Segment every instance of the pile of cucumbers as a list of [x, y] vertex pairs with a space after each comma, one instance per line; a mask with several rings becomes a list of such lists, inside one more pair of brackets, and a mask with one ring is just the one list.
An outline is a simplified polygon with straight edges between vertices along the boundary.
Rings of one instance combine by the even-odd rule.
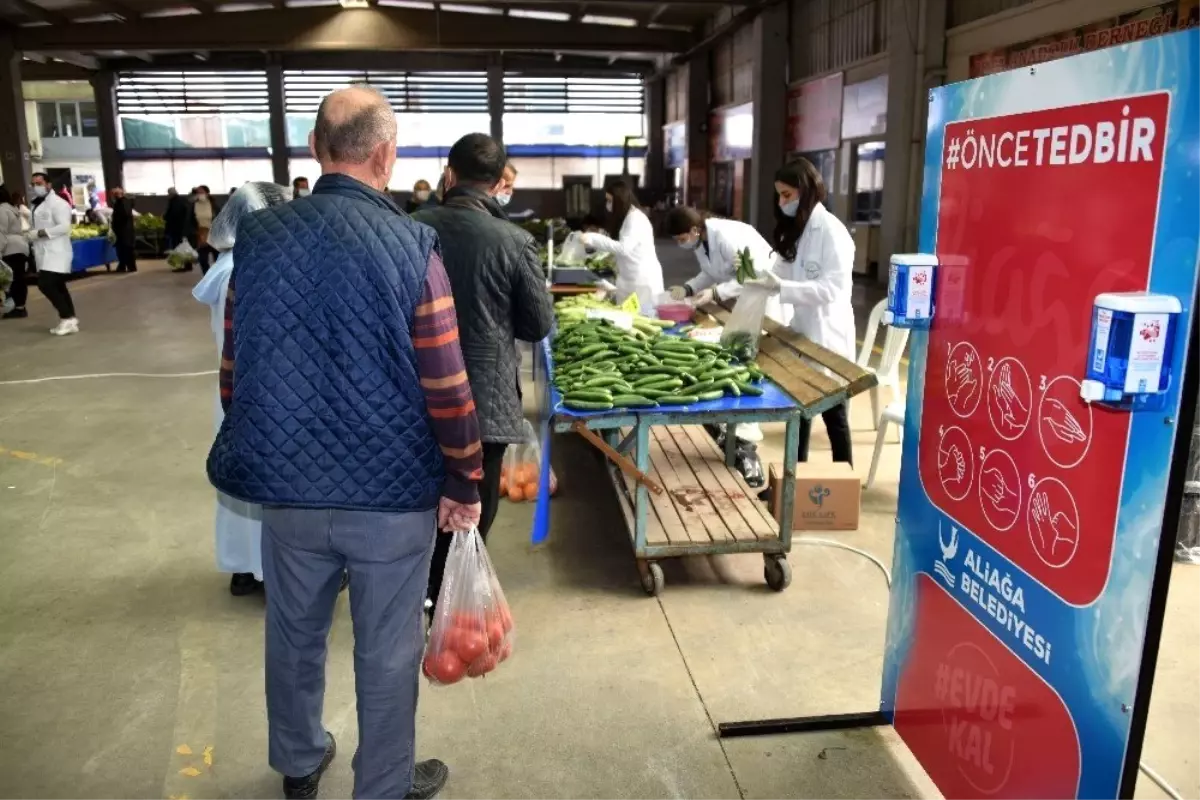
[[685, 405], [718, 399], [724, 396], [761, 395], [762, 371], [752, 362], [740, 362], [723, 346], [682, 337], [663, 335], [662, 328], [672, 323], [635, 317], [632, 329], [624, 330], [605, 320], [567, 320], [560, 317], [559, 333], [553, 344], [554, 383], [563, 396], [563, 406], [580, 411], [603, 411], [617, 408], [638, 409]]

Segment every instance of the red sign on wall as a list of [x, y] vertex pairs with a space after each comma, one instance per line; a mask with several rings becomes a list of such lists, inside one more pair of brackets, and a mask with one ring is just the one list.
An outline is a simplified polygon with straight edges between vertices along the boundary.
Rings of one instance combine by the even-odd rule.
[[922, 426], [919, 465], [922, 482], [931, 501], [1069, 604], [1083, 606], [1097, 599], [1106, 583], [1114, 545], [1117, 509], [1129, 432], [1129, 416], [1081, 402], [1077, 377], [1086, 363], [1093, 297], [1100, 293], [1146, 290], [1153, 247], [1170, 95], [1164, 92], [1090, 104], [948, 124], [945, 133], [937, 235], [939, 257], [938, 322], [930, 331], [922, 419], [940, 421]]
[[837, 73], [822, 78], [791, 87], [787, 96], [787, 151], [794, 153], [813, 152], [836, 149], [840, 145], [843, 97], [843, 73]]

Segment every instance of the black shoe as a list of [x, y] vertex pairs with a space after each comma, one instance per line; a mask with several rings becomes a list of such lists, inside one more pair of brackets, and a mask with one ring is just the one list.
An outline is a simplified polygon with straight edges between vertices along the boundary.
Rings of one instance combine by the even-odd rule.
[[758, 493], [757, 498], [759, 500], [770, 505], [771, 499], [771, 493], [770, 488], [767, 488]]
[[23, 306], [18, 308], [15, 308], [3, 314], [0, 318], [5, 319], [19, 319], [28, 317], [28, 312]]
[[438, 759], [429, 759], [416, 764], [414, 770], [413, 784], [410, 790], [405, 796], [406, 800], [429, 800], [439, 793], [447, 781], [449, 773], [448, 767]]
[[763, 486], [765, 482], [761, 461], [757, 453], [756, 447], [752, 444], [739, 441], [735, 457], [735, 465], [743, 477], [748, 486], [752, 488], [758, 488]]
[[256, 579], [253, 573], [236, 573], [232, 575], [230, 586], [230, 591], [233, 596], [246, 596], [252, 594], [257, 591], [263, 586], [262, 582]]
[[283, 789], [285, 800], [312, 800], [317, 797], [320, 779], [333, 760], [336, 754], [336, 743], [332, 734], [326, 731], [326, 747], [324, 755], [320, 764], [314, 772], [306, 776], [297, 778], [284, 776], [283, 781]]

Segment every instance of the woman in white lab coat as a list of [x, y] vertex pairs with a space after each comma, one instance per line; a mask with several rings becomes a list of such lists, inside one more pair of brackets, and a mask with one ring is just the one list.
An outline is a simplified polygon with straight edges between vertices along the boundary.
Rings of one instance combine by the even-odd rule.
[[640, 208], [632, 191], [624, 181], [616, 181], [606, 189], [605, 196], [609, 234], [597, 233], [582, 233], [579, 238], [585, 246], [597, 251], [614, 253], [616, 260], [616, 301], [621, 302], [631, 294], [637, 295], [642, 314], [653, 315], [658, 298], [664, 291], [662, 268], [656, 253], [653, 227], [648, 217]]
[[[756, 274], [766, 274], [774, 263], [774, 253], [769, 243], [751, 226], [740, 221], [715, 217], [704, 211], [681, 205], [671, 210], [666, 219], [667, 233], [674, 238], [679, 247], [694, 252], [701, 271], [684, 284], [668, 289], [674, 300], [687, 300], [698, 307], [713, 300], [728, 301], [739, 297], [743, 288], [736, 278], [738, 257], [742, 251], [749, 249]], [[737, 450], [736, 465], [750, 486], [757, 487], [763, 485], [764, 477], [755, 446], [763, 437], [758, 423], [741, 423], [736, 426]], [[766, 315], [785, 325], [787, 320], [778, 297], [772, 296], [768, 302]], [[709, 433], [720, 433], [719, 427]]]
[[[775, 176], [776, 204], [773, 243], [778, 258], [773, 272], [749, 282], [759, 285], [778, 295], [783, 304], [791, 308], [790, 328], [849, 360], [855, 359], [855, 323], [851, 300], [854, 242], [846, 226], [823, 206], [827, 191], [819, 172], [807, 159], [799, 158], [779, 169]], [[843, 403], [821, 414], [830, 439], [833, 461], [853, 463], [852, 448], [847, 406]], [[801, 462], [807, 461], [812, 422], [806, 420], [801, 423], [798, 457]]]
[[53, 190], [45, 173], [33, 173], [32, 182], [34, 200], [30, 230], [26, 234], [38, 275], [38, 287], [52, 304], [59, 316], [59, 324], [50, 330], [52, 334], [62, 336], [79, 333], [79, 325], [73, 301], [67, 284], [72, 271], [73, 248], [70, 236], [73, 220], [71, 206]]

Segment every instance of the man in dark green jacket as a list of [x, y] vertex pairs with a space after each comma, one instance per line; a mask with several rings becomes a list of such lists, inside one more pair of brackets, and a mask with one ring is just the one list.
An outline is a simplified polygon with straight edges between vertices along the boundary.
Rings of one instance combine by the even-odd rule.
[[[546, 287], [534, 237], [508, 220], [493, 197], [502, 187], [506, 156], [503, 146], [482, 132], [464, 136], [450, 149], [441, 206], [416, 212], [413, 218], [437, 230], [458, 317], [460, 340], [481, 430], [484, 478], [479, 487], [481, 504], [480, 533], [485, 539], [498, 509], [500, 476], [506, 445], [522, 442], [524, 425], [519, 376], [520, 358], [515, 341], [539, 342], [549, 334], [553, 321], [553, 301]], [[436, 603], [451, 537], [439, 536], [436, 541], [429, 584], [429, 598]]]

